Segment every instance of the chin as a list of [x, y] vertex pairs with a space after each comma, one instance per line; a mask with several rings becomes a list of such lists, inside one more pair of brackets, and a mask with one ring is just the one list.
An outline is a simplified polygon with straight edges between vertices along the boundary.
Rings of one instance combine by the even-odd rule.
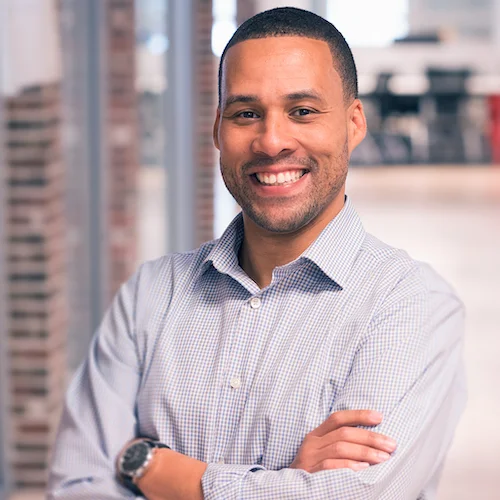
[[287, 217], [289, 218], [278, 217], [272, 218], [267, 214], [263, 215], [247, 212], [248, 217], [258, 226], [266, 231], [279, 234], [287, 234], [296, 232], [308, 224], [314, 217], [310, 217], [310, 213], [304, 216], [298, 216], [293, 218]]

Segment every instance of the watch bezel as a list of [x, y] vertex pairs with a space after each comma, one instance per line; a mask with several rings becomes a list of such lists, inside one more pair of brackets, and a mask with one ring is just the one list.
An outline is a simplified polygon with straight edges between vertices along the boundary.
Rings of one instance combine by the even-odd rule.
[[[118, 466], [118, 470], [121, 476], [130, 480], [135, 483], [135, 481], [142, 477], [152, 460], [157, 447], [153, 441], [145, 439], [137, 442], [131, 443], [128, 447], [124, 449], [119, 459]], [[126, 453], [134, 446], [138, 446], [139, 445], [145, 445], [149, 448], [147, 453], [141, 465], [132, 470], [124, 468], [125, 458]]]

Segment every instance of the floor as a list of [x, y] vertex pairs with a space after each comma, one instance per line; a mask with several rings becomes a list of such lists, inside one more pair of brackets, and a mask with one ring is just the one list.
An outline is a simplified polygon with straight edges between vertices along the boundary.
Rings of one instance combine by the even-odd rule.
[[415, 258], [429, 262], [455, 286], [467, 308], [465, 357], [469, 391], [468, 406], [458, 427], [441, 482], [438, 500], [500, 500], [500, 436], [498, 421], [500, 411], [500, 167], [487, 169], [421, 168], [408, 167], [404, 169], [360, 169], [351, 171], [348, 183], [348, 192], [361, 216], [367, 230], [386, 242], [405, 249]]
[[[361, 216], [367, 230], [386, 242], [405, 249], [415, 258], [429, 262], [455, 286], [466, 305], [468, 312], [465, 357], [468, 375], [469, 402], [459, 426], [446, 465], [439, 493], [439, 500], [500, 500], [500, 435], [498, 421], [500, 413], [500, 248], [500, 168], [412, 168], [386, 168], [352, 169], [348, 181], [348, 192]], [[143, 186], [141, 216], [143, 223], [140, 231], [144, 258], [152, 257], [164, 246], [158, 239], [158, 207], [162, 205], [164, 194], [162, 174], [145, 168], [141, 182]], [[41, 500], [42, 496], [35, 494], [14, 496], [15, 500]]]

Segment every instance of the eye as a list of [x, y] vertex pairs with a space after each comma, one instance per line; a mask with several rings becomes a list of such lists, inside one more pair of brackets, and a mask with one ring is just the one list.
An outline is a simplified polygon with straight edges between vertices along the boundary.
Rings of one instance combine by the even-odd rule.
[[243, 111], [238, 113], [234, 116], [237, 118], [252, 119], [260, 118], [259, 117], [255, 112], [251, 111]]
[[303, 116], [307, 116], [314, 113], [314, 111], [310, 109], [306, 108], [298, 108], [300, 109], [295, 109], [292, 113], [293, 116], [297, 116], [301, 117]]

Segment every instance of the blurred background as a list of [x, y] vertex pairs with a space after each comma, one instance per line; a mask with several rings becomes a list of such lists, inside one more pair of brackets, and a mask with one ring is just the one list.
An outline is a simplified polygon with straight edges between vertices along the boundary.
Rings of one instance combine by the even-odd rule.
[[500, 117], [500, 0], [217, 0], [0, 0], [0, 499], [42, 499], [49, 457], [65, 387], [84, 355], [94, 331], [118, 286], [144, 261], [171, 251], [187, 250], [219, 235], [238, 210], [221, 180], [211, 134], [217, 98], [216, 75], [219, 55], [237, 26], [253, 14], [275, 6], [292, 5], [315, 11], [333, 22], [351, 43], [359, 71], [360, 88], [371, 132], [354, 154], [347, 188], [368, 230], [392, 245], [405, 248], [413, 257], [430, 262], [456, 287], [469, 310], [465, 351], [469, 385], [469, 404], [461, 422], [443, 474], [439, 500], [500, 499], [500, 435], [497, 417], [500, 413]]

